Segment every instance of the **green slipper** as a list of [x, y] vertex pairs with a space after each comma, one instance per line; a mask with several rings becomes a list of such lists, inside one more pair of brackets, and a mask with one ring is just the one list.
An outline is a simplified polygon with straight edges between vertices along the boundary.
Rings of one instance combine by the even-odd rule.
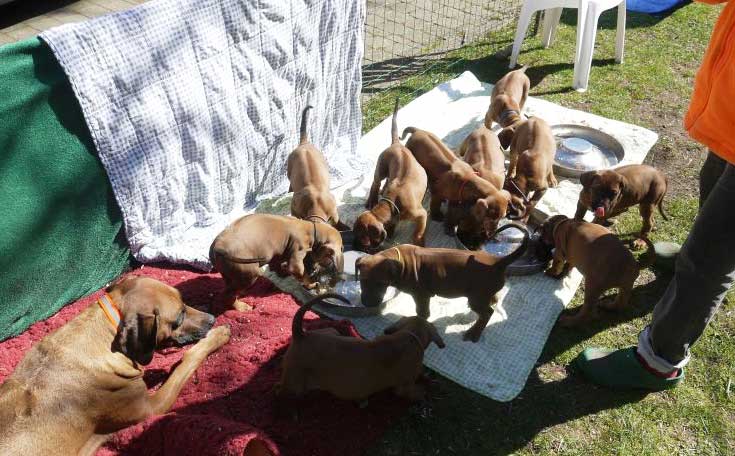
[[571, 364], [584, 375], [591, 382], [614, 389], [642, 389], [654, 391], [660, 391], [672, 388], [682, 381], [684, 377], [684, 372], [682, 368], [676, 377], [668, 378], [659, 377], [648, 371], [638, 360], [636, 353], [636, 347], [630, 347], [625, 349], [613, 350], [598, 348], [586, 348]]

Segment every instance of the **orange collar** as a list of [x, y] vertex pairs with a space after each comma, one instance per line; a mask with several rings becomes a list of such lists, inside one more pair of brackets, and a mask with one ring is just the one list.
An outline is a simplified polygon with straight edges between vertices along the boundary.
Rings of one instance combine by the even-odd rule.
[[106, 292], [97, 302], [101, 309], [102, 309], [114, 330], [117, 330], [121, 320], [120, 310], [109, 295]]

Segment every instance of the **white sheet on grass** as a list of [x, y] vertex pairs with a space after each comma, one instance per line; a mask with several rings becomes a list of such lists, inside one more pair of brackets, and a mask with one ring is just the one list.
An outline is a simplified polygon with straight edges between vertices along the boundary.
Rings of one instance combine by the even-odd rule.
[[330, 166], [333, 183], [342, 183], [367, 171], [368, 165], [355, 151], [361, 132], [360, 92], [365, 4], [361, 0], [153, 0], [129, 10], [51, 29], [41, 35], [53, 51], [68, 76], [121, 209], [131, 251], [142, 262], [167, 261], [209, 269], [208, 248], [215, 236], [232, 220], [254, 206], [258, 199], [287, 191], [286, 158], [297, 142], [301, 111], [307, 103], [314, 106], [308, 133], [313, 143], [322, 149]]
[[[474, 323], [476, 316], [467, 306], [465, 298], [447, 299], [436, 297], [431, 300], [431, 321], [437, 326], [447, 345], [442, 351], [433, 346], [426, 352], [425, 364], [450, 379], [481, 394], [500, 401], [509, 401], [519, 394], [539, 356], [558, 315], [571, 300], [582, 279], [576, 269], [562, 281], [549, 278], [542, 274], [509, 278], [489, 324], [478, 344], [462, 341], [462, 333]], [[398, 112], [399, 129], [413, 126], [434, 132], [451, 147], [457, 147], [468, 133], [481, 123], [488, 106], [492, 85], [480, 83], [471, 73], [467, 72], [455, 79], [440, 85], [410, 103]], [[632, 125], [569, 109], [535, 98], [528, 98], [526, 113], [544, 118], [551, 124], [581, 124], [597, 128], [613, 136], [622, 143], [626, 151], [626, 158], [622, 164], [641, 163], [658, 138], [654, 132]], [[352, 319], [363, 335], [371, 337], [381, 334], [384, 328], [402, 316], [416, 315], [412, 297], [401, 293], [387, 305], [382, 316]], [[581, 185], [576, 181], [558, 177], [560, 181], [558, 188], [549, 190], [537, 207], [547, 214], [563, 213], [572, 217]], [[361, 179], [337, 191], [343, 202], [340, 208], [341, 217], [350, 225], [363, 208], [364, 200], [372, 180], [372, 170]], [[361, 138], [357, 150], [374, 162], [379, 154], [390, 142], [390, 118], [385, 120]], [[446, 236], [440, 223], [431, 222], [428, 229], [427, 246], [440, 247], [454, 247], [454, 240]], [[279, 285], [304, 300], [310, 297], [292, 281], [275, 279]], [[411, 224], [405, 223], [398, 228], [398, 243], [410, 242]], [[277, 207], [285, 207], [286, 198]]]

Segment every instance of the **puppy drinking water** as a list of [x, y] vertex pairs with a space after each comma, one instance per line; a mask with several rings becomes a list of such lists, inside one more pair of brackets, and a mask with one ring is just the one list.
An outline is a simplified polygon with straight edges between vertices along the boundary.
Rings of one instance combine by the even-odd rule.
[[580, 177], [580, 182], [583, 186], [579, 199], [575, 220], [582, 220], [587, 210], [592, 211], [595, 215], [593, 222], [605, 225], [610, 225], [608, 219], [616, 216], [625, 211], [630, 207], [638, 204], [641, 217], [643, 222], [639, 238], [634, 241], [634, 248], [641, 248], [646, 244], [645, 240], [654, 226], [653, 208], [657, 207], [664, 220], [669, 220], [663, 209], [663, 200], [667, 191], [668, 183], [666, 176], [655, 168], [647, 165], [627, 165], [612, 170], [594, 171], [583, 173]]
[[[560, 316], [559, 323], [565, 326], [576, 326], [589, 322], [593, 317], [595, 307], [599, 306], [612, 310], [621, 310], [628, 304], [634, 284], [642, 267], [647, 267], [649, 263], [639, 264], [621, 241], [607, 229], [599, 225], [570, 219], [563, 215], [555, 215], [541, 225], [541, 242], [554, 249], [553, 262], [546, 274], [559, 279], [567, 274], [572, 267], [576, 267], [585, 278], [585, 288], [584, 303], [577, 313], [571, 316], [566, 315]], [[608, 305], [598, 304], [598, 300], [602, 293], [610, 288], [619, 288], [619, 293], [614, 302]], [[649, 262], [655, 255], [652, 243], [646, 238], [644, 242], [649, 246]]]
[[316, 297], [302, 306], [294, 316], [292, 328], [292, 341], [283, 359], [283, 373], [277, 389], [279, 395], [300, 395], [311, 390], [327, 391], [341, 399], [350, 400], [362, 400], [377, 392], [392, 388], [396, 395], [413, 400], [423, 399], [424, 392], [416, 382], [422, 374], [424, 352], [432, 341], [440, 348], [444, 348], [444, 342], [433, 325], [416, 317], [405, 317], [384, 330], [385, 334], [371, 341], [337, 335], [323, 331], [304, 332], [302, 328], [303, 315], [315, 304], [326, 298], [336, 298], [348, 303], [345, 297], [334, 294], [325, 294]]
[[478, 341], [493, 312], [492, 305], [498, 301], [497, 293], [504, 287], [506, 268], [526, 252], [529, 242], [528, 230], [523, 226], [515, 223], [510, 223], [500, 228], [498, 232], [513, 227], [520, 229], [524, 234], [523, 242], [513, 253], [501, 258], [482, 251], [469, 251], [439, 248], [425, 248], [409, 245], [402, 245], [385, 250], [375, 255], [362, 257], [357, 260], [356, 267], [359, 272], [362, 303], [366, 306], [376, 306], [380, 304], [388, 287], [392, 286], [411, 295], [415, 301], [417, 315], [423, 319], [428, 319], [430, 298], [436, 295], [448, 298], [467, 297], [469, 306], [478, 316], [476, 322], [464, 335], [464, 339], [474, 342]]
[[[69, 322], [44, 338], [29, 350], [13, 372], [0, 387], [0, 455], [93, 455], [109, 434], [143, 421], [151, 416], [166, 413], [175, 402], [182, 388], [207, 356], [228, 342], [230, 335], [229, 328], [222, 326], [211, 329], [215, 321], [213, 316], [185, 305], [176, 289], [150, 278], [142, 277], [128, 277], [108, 287], [105, 295]], [[198, 340], [196, 344], [185, 353], [181, 362], [157, 391], [150, 395], [143, 379], [143, 366], [150, 363], [155, 349], [168, 341], [187, 343]]]
[[300, 132], [300, 142], [297, 148], [289, 155], [287, 163], [287, 173], [290, 183], [289, 191], [293, 192], [291, 207], [291, 215], [302, 219], [319, 221], [336, 226], [339, 222], [339, 216], [336, 205], [336, 201], [329, 188], [329, 173], [326, 161], [321, 152], [312, 144], [308, 140], [307, 130], [308, 124], [308, 113], [312, 106], [308, 106], [303, 110]]
[[[510, 160], [505, 187], [511, 194], [510, 212], [509, 218], [519, 219], [526, 223], [533, 209], [549, 187], [556, 187], [557, 181], [553, 172], [553, 163], [556, 151], [556, 143], [552, 132], [549, 126], [542, 118], [533, 117], [525, 121], [521, 122], [517, 128], [510, 145]], [[528, 198], [533, 191], [533, 197]]]
[[[357, 219], [353, 228], [357, 248], [364, 250], [375, 250], [388, 237], [392, 237], [395, 228], [400, 220], [412, 220], [415, 224], [413, 242], [417, 245], [423, 245], [427, 221], [427, 213], [422, 204], [427, 186], [427, 174], [408, 149], [399, 142], [397, 123], [398, 100], [396, 100], [392, 121], [391, 136], [391, 145], [380, 154], [366, 205], [370, 210], [363, 212]], [[383, 180], [386, 182], [381, 192], [380, 187]]]
[[210, 247], [210, 259], [215, 270], [221, 273], [226, 285], [225, 293], [233, 302], [232, 306], [240, 311], [248, 308], [237, 300], [239, 295], [251, 287], [262, 273], [261, 266], [269, 264], [272, 270], [280, 275], [292, 275], [306, 286], [312, 288], [316, 285], [311, 279], [303, 262], [308, 254], [312, 264], [327, 268], [333, 267], [337, 273], [342, 271], [343, 263], [342, 256], [343, 248], [341, 235], [332, 225], [285, 216], [263, 214], [252, 214], [236, 220], [218, 235]]
[[[442, 220], [441, 205], [445, 200], [465, 208], [466, 217], [472, 217], [471, 224], [477, 230], [471, 235], [478, 237], [489, 238], [497, 227], [499, 220], [505, 217], [510, 197], [510, 193], [498, 189], [494, 185], [477, 175], [470, 165], [461, 160], [434, 135], [426, 131], [410, 127], [404, 130], [403, 137], [410, 133], [411, 137], [406, 144], [419, 163], [427, 172], [431, 195], [430, 210], [433, 220]], [[456, 220], [448, 217], [445, 221], [445, 232], [453, 234]]]

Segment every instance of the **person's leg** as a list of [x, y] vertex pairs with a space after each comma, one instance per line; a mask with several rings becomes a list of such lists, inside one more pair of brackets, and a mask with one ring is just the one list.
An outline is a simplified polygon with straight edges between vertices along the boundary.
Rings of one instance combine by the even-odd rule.
[[708, 151], [707, 157], [700, 171], [699, 180], [699, 208], [701, 208], [727, 166], [727, 162], [711, 151]]
[[[735, 167], [729, 164], [709, 194], [677, 259], [675, 274], [666, 292], [654, 309], [652, 325], [641, 336], [643, 344], [650, 341], [651, 352], [669, 363], [660, 367], [672, 369], [688, 359], [689, 348], [701, 335], [735, 280], [735, 235]], [[650, 358], [655, 363], [660, 359]], [[639, 353], [643, 356], [643, 351], [639, 348]]]
[[735, 167], [728, 165], [715, 185], [710, 190], [688, 237], [677, 260], [675, 274], [664, 295], [654, 309], [653, 323], [640, 334], [638, 350], [630, 348], [613, 352], [596, 349], [585, 350], [576, 361], [577, 367], [594, 382], [613, 387], [659, 389], [671, 387], [684, 377], [680, 369], [688, 362], [689, 348], [701, 335], [704, 329], [720, 305], [725, 294], [735, 280], [735, 255], [731, 254], [735, 246], [735, 209]]

